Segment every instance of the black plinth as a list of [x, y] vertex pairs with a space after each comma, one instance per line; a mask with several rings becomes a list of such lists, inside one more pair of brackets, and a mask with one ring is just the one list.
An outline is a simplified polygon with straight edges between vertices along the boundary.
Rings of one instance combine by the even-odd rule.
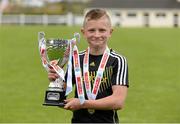
[[53, 88], [49, 88], [46, 90], [45, 99], [43, 105], [48, 106], [55, 106], [64, 107], [65, 103], [64, 101], [66, 98], [65, 93], [66, 92], [61, 89], [56, 87], [51, 87]]

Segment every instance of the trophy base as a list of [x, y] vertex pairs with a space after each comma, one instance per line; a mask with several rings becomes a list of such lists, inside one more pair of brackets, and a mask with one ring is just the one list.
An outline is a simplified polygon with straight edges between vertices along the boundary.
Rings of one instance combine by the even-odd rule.
[[53, 106], [64, 107], [65, 103], [64, 101], [66, 98], [65, 93], [66, 92], [61, 89], [57, 87], [49, 87], [46, 91], [45, 99], [43, 105], [48, 106]]
[[43, 103], [44, 106], [53, 106], [64, 107], [65, 105], [65, 103], [63, 102], [61, 103]]

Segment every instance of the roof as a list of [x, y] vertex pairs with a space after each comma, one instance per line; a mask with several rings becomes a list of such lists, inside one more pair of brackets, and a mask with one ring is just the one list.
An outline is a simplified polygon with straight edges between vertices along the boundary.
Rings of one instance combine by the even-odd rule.
[[90, 8], [152, 8], [163, 9], [161, 8], [168, 9], [180, 9], [180, 2], [177, 1], [179, 0], [92, 0], [89, 5]]

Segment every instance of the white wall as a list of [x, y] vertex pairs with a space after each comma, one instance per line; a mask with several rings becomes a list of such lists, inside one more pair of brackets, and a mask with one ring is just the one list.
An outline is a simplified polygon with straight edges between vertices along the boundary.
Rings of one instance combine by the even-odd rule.
[[[174, 14], [177, 13], [178, 15], [177, 24], [178, 22], [179, 28], [180, 26], [180, 10], [162, 10], [144, 9], [145, 10], [131, 9], [133, 10], [126, 9], [122, 10], [124, 9], [117, 10], [119, 9], [111, 9], [113, 10], [109, 10], [111, 14], [111, 15], [115, 16], [115, 13], [120, 13], [120, 17], [117, 17], [117, 19], [114, 19], [115, 24], [118, 24], [123, 27], [141, 27], [145, 26], [145, 18], [144, 14], [147, 13], [150, 15], [147, 17], [149, 21], [148, 22], [150, 27], [173, 27], [174, 25]], [[128, 15], [129, 13], [133, 13], [137, 15], [136, 16], [130, 17]], [[160, 14], [165, 14], [165, 16], [157, 16], [158, 12]]]
[[[139, 27], [143, 26], [143, 21], [142, 16], [140, 11], [123, 11], [122, 16], [122, 23], [121, 21], [122, 26], [126, 26], [125, 27], [127, 26], [130, 27], [128, 26], [133, 27]], [[137, 15], [130, 17], [132, 16], [128, 16], [128, 14], [135, 14]]]
[[[150, 15], [150, 19], [149, 17], [150, 21], [150, 26], [153, 27], [172, 27], [173, 25], [173, 13], [166, 11], [152, 11]], [[157, 15], [157, 14], [161, 14], [159, 13], [163, 13], [166, 15], [163, 17], [159, 16], [158, 18]]]

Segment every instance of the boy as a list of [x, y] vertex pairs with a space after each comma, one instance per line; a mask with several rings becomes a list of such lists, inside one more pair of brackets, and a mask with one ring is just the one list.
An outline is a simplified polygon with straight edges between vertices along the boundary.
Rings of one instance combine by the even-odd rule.
[[[72, 98], [65, 100], [66, 104], [65, 103], [64, 109], [73, 111], [72, 123], [118, 123], [119, 121], [117, 113], [117, 109], [122, 109], [126, 98], [127, 93], [128, 81], [128, 73], [127, 62], [125, 58], [107, 47], [107, 43], [112, 34], [113, 31], [110, 18], [106, 11], [102, 9], [92, 9], [86, 14], [83, 25], [81, 31], [88, 43], [88, 47], [86, 51], [81, 52], [79, 55], [80, 61], [80, 65], [84, 84], [90, 80], [90, 88], [85, 87], [84, 90], [86, 100], [82, 105], [78, 98], [77, 89], [75, 92], [75, 98]], [[50, 70], [48, 76], [49, 80], [54, 80], [58, 76], [54, 72], [54, 70]], [[88, 67], [84, 66], [88, 62]], [[77, 82], [74, 78], [72, 82]], [[91, 93], [86, 92], [90, 90]]]

